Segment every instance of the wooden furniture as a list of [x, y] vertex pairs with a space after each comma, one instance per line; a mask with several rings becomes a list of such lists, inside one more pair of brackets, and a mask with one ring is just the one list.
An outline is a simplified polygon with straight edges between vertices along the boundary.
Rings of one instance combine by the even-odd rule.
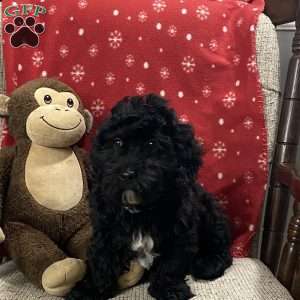
[[[277, 139], [271, 170], [270, 182], [267, 201], [261, 252], [261, 260], [266, 264], [282, 283], [291, 293], [295, 300], [300, 300], [300, 177], [297, 171], [297, 161], [299, 153], [300, 139], [300, 0], [298, 0], [298, 5], [296, 21], [296, 32], [293, 41], [292, 49], [293, 55], [290, 60], [288, 72], [283, 99], [281, 105], [281, 112], [278, 126]], [[286, 242], [285, 243], [286, 222], [289, 211], [290, 201], [294, 201], [293, 215], [288, 225]], [[285, 242], [283, 250], [281, 249]]]

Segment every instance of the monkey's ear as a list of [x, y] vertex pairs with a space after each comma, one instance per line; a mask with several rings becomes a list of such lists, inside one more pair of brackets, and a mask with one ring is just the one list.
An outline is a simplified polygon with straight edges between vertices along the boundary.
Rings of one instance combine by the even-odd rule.
[[8, 103], [10, 98], [7, 96], [3, 94], [0, 94], [0, 116], [5, 117], [9, 116], [8, 115]]
[[89, 133], [93, 126], [93, 116], [89, 110], [85, 109], [83, 111], [84, 117], [86, 124], [86, 132]]

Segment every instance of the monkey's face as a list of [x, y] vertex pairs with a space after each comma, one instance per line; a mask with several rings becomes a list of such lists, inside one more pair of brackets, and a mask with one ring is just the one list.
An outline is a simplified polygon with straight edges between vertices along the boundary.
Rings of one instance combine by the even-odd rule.
[[26, 131], [29, 138], [36, 144], [47, 147], [65, 147], [70, 146], [78, 142], [84, 134], [86, 130], [86, 126], [84, 117], [81, 112], [78, 111], [80, 103], [76, 96], [70, 92], [60, 92], [48, 87], [39, 87], [34, 93], [34, 97], [38, 105], [39, 106], [30, 113], [26, 121]]

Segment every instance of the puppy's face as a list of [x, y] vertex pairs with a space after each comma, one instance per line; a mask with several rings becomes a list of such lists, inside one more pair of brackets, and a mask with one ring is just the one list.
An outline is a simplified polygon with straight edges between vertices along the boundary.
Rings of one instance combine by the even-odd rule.
[[122, 207], [132, 213], [137, 213], [143, 210], [158, 205], [162, 201], [164, 194], [168, 193], [174, 179], [177, 175], [178, 169], [183, 167], [183, 162], [178, 152], [175, 138], [177, 125], [177, 120], [174, 112], [167, 108], [165, 101], [153, 95], [151, 99], [131, 98], [131, 100], [122, 100], [112, 111], [112, 116], [106, 123], [101, 130], [96, 140], [96, 145], [92, 154], [92, 162], [96, 161], [98, 169], [98, 173], [101, 178], [101, 184], [104, 190], [114, 196], [114, 201], [118, 201]]

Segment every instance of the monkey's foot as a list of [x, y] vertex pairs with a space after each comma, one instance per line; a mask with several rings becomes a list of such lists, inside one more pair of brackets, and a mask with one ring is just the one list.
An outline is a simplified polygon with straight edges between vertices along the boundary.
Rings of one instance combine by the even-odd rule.
[[86, 270], [86, 266], [83, 260], [72, 258], [67, 258], [56, 262], [51, 265], [43, 272], [42, 279], [42, 285], [44, 289], [48, 294], [56, 296], [64, 296], [72, 289], [74, 285], [84, 277]]

